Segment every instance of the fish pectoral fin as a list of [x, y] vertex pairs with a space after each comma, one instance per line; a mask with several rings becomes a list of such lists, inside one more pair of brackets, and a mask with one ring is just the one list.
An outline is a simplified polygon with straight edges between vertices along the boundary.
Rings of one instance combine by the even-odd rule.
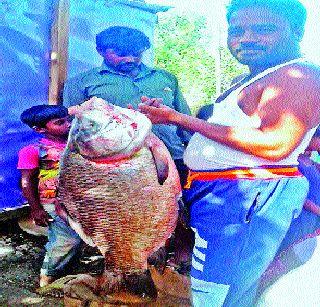
[[59, 203], [55, 205], [55, 213], [61, 218], [65, 221], [69, 220], [68, 219], [69, 214], [68, 214], [67, 210], [64, 205], [63, 205]]
[[151, 133], [146, 137], [145, 142], [145, 146], [148, 147], [151, 152], [152, 153], [154, 162], [156, 167], [159, 185], [163, 185], [169, 177], [170, 176], [171, 178], [172, 168], [175, 162], [173, 162], [170, 154], [164, 143], [156, 136], [152, 133]]
[[166, 157], [163, 156], [161, 152], [158, 151], [154, 148], [150, 148], [152, 153], [153, 157], [157, 172], [158, 181], [160, 185], [163, 185], [167, 178], [168, 178], [169, 172], [169, 165], [167, 160]]

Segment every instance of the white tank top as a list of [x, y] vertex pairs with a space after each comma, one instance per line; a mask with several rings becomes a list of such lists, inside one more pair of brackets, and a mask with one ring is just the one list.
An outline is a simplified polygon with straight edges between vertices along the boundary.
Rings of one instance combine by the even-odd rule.
[[[268, 165], [281, 165], [286, 166], [298, 164], [298, 158], [299, 154], [303, 153], [308, 145], [317, 127], [314, 127], [307, 132], [299, 145], [289, 156], [282, 160], [276, 162], [254, 156], [240, 151], [207, 138], [199, 133], [195, 133], [192, 137], [184, 153], [184, 163], [192, 170], [215, 170], [228, 169], [238, 167], [256, 167]], [[261, 125], [261, 119], [257, 116], [249, 116], [241, 110], [238, 104], [238, 95], [245, 87], [284, 66], [304, 61], [304, 59], [299, 58], [268, 69], [262, 72], [230, 93], [223, 101], [214, 105], [212, 116], [208, 120], [208, 122], [220, 125], [227, 126], [249, 128], [259, 128]]]

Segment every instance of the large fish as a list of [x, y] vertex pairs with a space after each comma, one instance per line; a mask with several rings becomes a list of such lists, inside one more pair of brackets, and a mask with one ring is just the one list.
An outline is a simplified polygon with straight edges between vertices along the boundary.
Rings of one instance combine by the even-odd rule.
[[144, 115], [136, 111], [113, 106], [98, 98], [94, 98], [71, 111], [75, 114], [66, 149], [61, 161], [58, 196], [60, 203], [66, 210], [69, 223], [89, 245], [96, 246], [105, 257], [106, 269], [103, 276], [95, 279], [87, 276], [79, 278], [79, 282], [89, 284], [95, 293], [106, 294], [118, 291], [123, 287], [137, 294], [155, 296], [155, 290], [147, 270], [147, 259], [162, 246], [175, 229], [178, 213], [177, 201], [181, 192], [178, 173], [168, 151], [163, 143], [151, 133], [151, 123]]

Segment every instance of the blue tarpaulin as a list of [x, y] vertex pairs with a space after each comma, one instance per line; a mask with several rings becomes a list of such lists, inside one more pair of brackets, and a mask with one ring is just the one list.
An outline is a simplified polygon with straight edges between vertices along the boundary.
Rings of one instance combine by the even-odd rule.
[[37, 136], [30, 128], [20, 122], [20, 115], [23, 110], [36, 104], [48, 104], [50, 34], [52, 23], [52, 14], [54, 6], [54, 1], [40, 0], [36, 1], [20, 0], [0, 1], [0, 61], [1, 65], [0, 74], [0, 170], [0, 213], [23, 206], [24, 202], [21, 193], [19, 184], [20, 174], [16, 168], [17, 160], [17, 153], [20, 148], [33, 141]]
[[[22, 196], [19, 184], [20, 178], [20, 173], [16, 168], [18, 150], [33, 141], [38, 137], [30, 128], [20, 122], [20, 115], [23, 110], [35, 104], [48, 104], [50, 55], [51, 47], [51, 32], [58, 5], [60, 0], [2, 0], [0, 4], [0, 61], [1, 65], [0, 74], [0, 192], [0, 213], [10, 210], [14, 210], [24, 205], [25, 201]], [[69, 0], [69, 20], [67, 73], [69, 77], [96, 66], [101, 65], [102, 59], [95, 49], [95, 35], [109, 26], [114, 25], [123, 25], [139, 29], [145, 32], [152, 42], [154, 29], [157, 19], [156, 12], [165, 11], [170, 7], [146, 4], [142, 1], [126, 0]], [[153, 61], [153, 47], [145, 53], [144, 62], [151, 65]]]

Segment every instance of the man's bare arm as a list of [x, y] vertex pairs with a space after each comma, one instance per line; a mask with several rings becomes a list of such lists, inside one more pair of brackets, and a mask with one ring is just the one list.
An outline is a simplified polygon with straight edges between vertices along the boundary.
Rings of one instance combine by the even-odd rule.
[[[319, 80], [315, 83], [313, 78], [309, 76], [302, 78], [286, 76], [280, 79], [278, 75], [279, 81], [277, 82], [268, 84], [262, 94], [261, 99], [257, 104], [258, 106], [252, 116], [259, 116], [261, 119], [261, 127], [258, 129], [253, 128], [233, 127], [222, 126], [209, 123], [177, 112], [163, 106], [157, 108], [143, 104], [139, 107], [141, 111], [147, 115], [153, 123], [168, 123], [178, 125], [185, 129], [200, 133], [206, 137], [246, 153], [250, 154], [273, 161], [278, 161], [286, 157], [297, 147], [307, 130], [316, 125], [320, 117], [318, 106], [320, 102], [317, 93], [320, 89]], [[276, 88], [276, 91], [272, 92], [272, 86]]]

